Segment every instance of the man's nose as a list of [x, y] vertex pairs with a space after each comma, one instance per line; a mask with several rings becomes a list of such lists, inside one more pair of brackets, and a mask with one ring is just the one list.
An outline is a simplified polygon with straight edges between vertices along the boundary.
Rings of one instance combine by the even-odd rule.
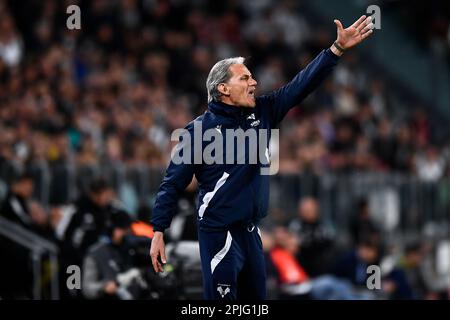
[[255, 79], [251, 79], [250, 85], [255, 86], [258, 84], [256, 80]]

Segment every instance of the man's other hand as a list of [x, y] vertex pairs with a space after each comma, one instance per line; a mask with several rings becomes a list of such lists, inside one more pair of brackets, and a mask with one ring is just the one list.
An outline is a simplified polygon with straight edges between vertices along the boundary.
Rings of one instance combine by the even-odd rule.
[[[157, 230], [154, 234], [151, 245], [150, 254], [154, 270], [158, 273], [159, 272], [163, 272], [163, 265], [161, 265], [166, 263], [165, 249], [165, 245], [163, 237], [163, 233]], [[157, 259], [161, 256], [161, 262]]]

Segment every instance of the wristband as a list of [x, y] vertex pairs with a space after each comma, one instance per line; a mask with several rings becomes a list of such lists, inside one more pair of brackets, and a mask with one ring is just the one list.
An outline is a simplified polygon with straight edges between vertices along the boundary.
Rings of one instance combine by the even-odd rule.
[[337, 42], [336, 40], [333, 44], [335, 47], [335, 48], [341, 52], [345, 52], [345, 49], [340, 46]]

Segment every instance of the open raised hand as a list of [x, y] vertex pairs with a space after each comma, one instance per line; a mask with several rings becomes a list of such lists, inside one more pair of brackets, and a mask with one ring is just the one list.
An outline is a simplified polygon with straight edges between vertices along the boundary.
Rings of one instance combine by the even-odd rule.
[[344, 29], [343, 25], [339, 20], [335, 19], [334, 22], [337, 27], [337, 38], [336, 42], [342, 49], [346, 50], [358, 44], [368, 37], [373, 33], [373, 29], [374, 25], [372, 22], [372, 16], [367, 17], [363, 15], [349, 27]]

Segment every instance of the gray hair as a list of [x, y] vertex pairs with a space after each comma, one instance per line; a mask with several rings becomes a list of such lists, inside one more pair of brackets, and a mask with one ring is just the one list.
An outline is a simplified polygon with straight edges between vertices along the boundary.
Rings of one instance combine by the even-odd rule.
[[215, 101], [219, 101], [219, 98], [221, 95], [217, 88], [219, 84], [227, 82], [231, 77], [231, 73], [229, 70], [230, 66], [236, 64], [245, 64], [245, 58], [241, 57], [233, 57], [218, 61], [211, 69], [208, 76], [206, 81], [206, 85], [208, 96], [208, 103]]

